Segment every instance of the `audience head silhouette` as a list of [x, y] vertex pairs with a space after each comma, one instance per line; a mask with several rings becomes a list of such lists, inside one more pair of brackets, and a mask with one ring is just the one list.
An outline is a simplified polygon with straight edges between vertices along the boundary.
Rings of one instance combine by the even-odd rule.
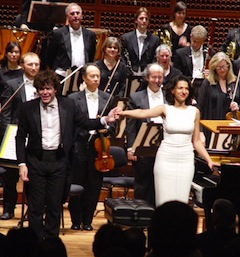
[[164, 204], [156, 208], [153, 215], [150, 228], [150, 242], [152, 250], [154, 256], [169, 257], [179, 257], [194, 256], [198, 256], [197, 252], [198, 252], [196, 245], [196, 235], [198, 220], [198, 216], [192, 208], [186, 204], [178, 201], [171, 201]]

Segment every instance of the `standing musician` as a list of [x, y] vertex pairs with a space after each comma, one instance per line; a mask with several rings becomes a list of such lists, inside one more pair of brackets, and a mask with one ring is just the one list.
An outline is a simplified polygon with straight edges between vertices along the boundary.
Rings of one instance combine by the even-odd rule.
[[[20, 107], [23, 102], [29, 101], [37, 97], [36, 90], [33, 85], [35, 78], [39, 71], [40, 65], [40, 60], [37, 54], [31, 52], [27, 52], [21, 59], [20, 64], [24, 72], [22, 76], [14, 78], [15, 79], [8, 80], [7, 85], [4, 90], [1, 96], [2, 102], [2, 107], [14, 93], [22, 85], [23, 81], [25, 83], [23, 87], [13, 98], [9, 103], [3, 110], [1, 114], [1, 119], [0, 128], [1, 138], [3, 136], [8, 124], [18, 124], [19, 114]], [[16, 169], [12, 168], [7, 168], [7, 172], [4, 174], [3, 201], [3, 213], [1, 217], [2, 220], [6, 220], [10, 219], [14, 217], [14, 212], [15, 206], [17, 199], [17, 194], [16, 185], [19, 179], [18, 173]]]
[[[93, 129], [104, 128], [104, 124], [109, 121], [114, 121], [113, 112], [109, 116], [91, 120], [85, 117], [75, 105], [72, 100], [64, 97], [57, 97], [56, 94], [59, 84], [57, 75], [52, 70], [47, 70], [39, 73], [34, 82], [34, 86], [37, 90], [40, 98], [24, 103], [21, 107], [18, 128], [16, 138], [16, 150], [20, 176], [23, 181], [29, 184], [30, 189], [28, 199], [28, 214], [29, 224], [40, 240], [59, 236], [60, 217], [63, 195], [66, 183], [68, 161], [69, 153], [72, 147], [75, 125], [79, 128]], [[26, 147], [26, 138], [28, 138]]]
[[82, 9], [78, 4], [74, 3], [70, 3], [66, 8], [65, 12], [69, 25], [52, 31], [49, 37], [49, 42], [46, 57], [47, 61], [47, 65], [59, 75], [65, 77], [67, 69], [68, 69], [74, 66], [79, 67], [86, 63], [93, 62], [96, 48], [96, 38], [95, 33], [83, 27], [81, 24], [83, 18]]
[[101, 73], [101, 78], [100, 82], [99, 89], [108, 93], [111, 94], [112, 91], [116, 82], [118, 82], [118, 86], [114, 92], [114, 96], [115, 96], [123, 97], [124, 95], [127, 73], [127, 68], [124, 62], [119, 59], [119, 57], [121, 50], [121, 46], [117, 38], [115, 37], [108, 37], [104, 42], [102, 48], [103, 59], [101, 60], [96, 61], [96, 63], [100, 69]]
[[121, 56], [122, 59], [126, 64], [129, 70], [129, 74], [141, 76], [147, 64], [152, 63], [154, 59], [155, 55], [155, 50], [160, 43], [160, 39], [156, 36], [152, 34], [147, 30], [149, 25], [150, 15], [149, 11], [144, 7], [140, 7], [135, 14], [136, 31], [134, 30], [123, 35], [122, 35], [120, 39], [122, 47]]
[[[236, 84], [236, 77], [233, 72], [231, 60], [229, 58], [224, 52], [217, 52], [211, 59], [209, 63], [209, 74], [205, 80], [202, 83], [199, 94], [198, 105], [201, 115], [201, 119], [206, 120], [217, 120], [226, 119], [226, 114], [231, 111], [239, 110], [240, 96], [239, 92], [239, 86], [234, 84]], [[208, 147], [210, 142], [210, 138], [211, 134], [209, 130], [202, 128], [206, 139], [206, 147]], [[236, 86], [238, 87], [237, 89], [236, 98], [232, 99], [233, 92]]]
[[[79, 231], [80, 227], [84, 230], [91, 231], [93, 228], [91, 224], [99, 197], [101, 189], [103, 177], [103, 172], [97, 171], [95, 167], [95, 158], [98, 156], [94, 146], [94, 140], [96, 136], [93, 131], [84, 130], [77, 128], [76, 135], [76, 139], [74, 143], [72, 166], [72, 183], [81, 185], [85, 188], [82, 197], [70, 197], [69, 202], [69, 212], [70, 210], [72, 224], [71, 229]], [[84, 90], [69, 95], [69, 98], [73, 99], [77, 108], [81, 110], [85, 118], [94, 118], [102, 112], [110, 96], [109, 94], [98, 89], [100, 82], [100, 70], [96, 64], [92, 63], [87, 63], [82, 69], [82, 76], [86, 86]], [[111, 101], [107, 109], [112, 105]]]
[[[223, 44], [220, 49], [222, 51], [229, 54], [231, 56], [229, 56], [231, 60], [235, 60], [239, 58], [240, 56], [240, 27], [238, 28], [237, 28], [229, 30], [226, 38]], [[233, 49], [230, 49], [231, 48]]]
[[[128, 151], [128, 159], [133, 162], [134, 174], [135, 178], [134, 193], [134, 197], [138, 199], [142, 199], [147, 201], [155, 207], [154, 177], [153, 174], [153, 168], [155, 160], [155, 157], [151, 157], [135, 156], [133, 151], [132, 146], [140, 128], [143, 122], [147, 122], [162, 123], [162, 119], [159, 117], [156, 118], [139, 120], [141, 119], [127, 119], [126, 131]], [[144, 76], [148, 84], [147, 89], [131, 94], [129, 98], [129, 109], [144, 109], [153, 108], [161, 104], [165, 103], [165, 97], [162, 91], [162, 86], [164, 75], [164, 71], [162, 66], [156, 63], [152, 63], [147, 66], [144, 71]]]
[[[197, 99], [202, 81], [208, 74], [208, 70], [205, 64], [208, 58], [208, 48], [204, 44], [207, 37], [207, 31], [202, 25], [198, 25], [193, 27], [191, 32], [190, 39], [190, 46], [188, 46], [178, 49], [176, 52], [174, 64], [173, 66], [181, 71], [183, 75], [192, 78], [192, 82], [194, 87], [194, 95], [195, 99]], [[214, 51], [211, 51], [211, 57], [214, 53]]]

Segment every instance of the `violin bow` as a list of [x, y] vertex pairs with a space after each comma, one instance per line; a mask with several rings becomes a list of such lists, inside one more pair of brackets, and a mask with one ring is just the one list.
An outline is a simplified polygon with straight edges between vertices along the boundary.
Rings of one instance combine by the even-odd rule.
[[25, 82], [23, 82], [15, 91], [11, 96], [0, 109], [0, 114], [12, 100], [15, 96], [22, 88], [25, 84]]
[[82, 65], [78, 67], [72, 72], [62, 80], [61, 79], [60, 84], [62, 84], [69, 78], [73, 75], [84, 66]]
[[234, 89], [232, 98], [232, 102], [233, 102], [236, 95], [236, 92], [238, 87], [240, 76], [240, 67], [238, 73], [238, 74]]
[[[117, 87], [119, 83], [120, 82], [116, 82], [114, 87], [105, 105], [100, 115], [99, 116], [99, 117], [103, 117], [102, 116], [106, 110], [107, 107], [113, 95], [113, 94]], [[88, 142], [90, 142], [93, 136], [93, 134], [91, 134], [88, 140]]]
[[110, 84], [111, 81], [120, 63], [120, 59], [118, 59], [118, 62], [117, 62], [111, 75], [103, 91], [106, 92], [107, 89], [109, 84]]

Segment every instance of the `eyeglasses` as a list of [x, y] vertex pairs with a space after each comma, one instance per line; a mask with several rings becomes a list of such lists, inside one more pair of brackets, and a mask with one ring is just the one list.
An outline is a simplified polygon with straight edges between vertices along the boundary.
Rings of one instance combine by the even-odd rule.
[[223, 70], [221, 69], [226, 70], [229, 68], [229, 65], [224, 65], [222, 66], [216, 67], [216, 70]]

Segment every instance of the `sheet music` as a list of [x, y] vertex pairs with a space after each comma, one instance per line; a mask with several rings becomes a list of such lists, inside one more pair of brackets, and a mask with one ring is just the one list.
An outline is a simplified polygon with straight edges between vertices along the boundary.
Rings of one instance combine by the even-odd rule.
[[11, 124], [9, 125], [8, 125], [4, 135], [0, 149], [0, 158], [4, 159], [13, 160], [17, 160], [16, 153], [15, 138], [17, 131], [17, 125]]

